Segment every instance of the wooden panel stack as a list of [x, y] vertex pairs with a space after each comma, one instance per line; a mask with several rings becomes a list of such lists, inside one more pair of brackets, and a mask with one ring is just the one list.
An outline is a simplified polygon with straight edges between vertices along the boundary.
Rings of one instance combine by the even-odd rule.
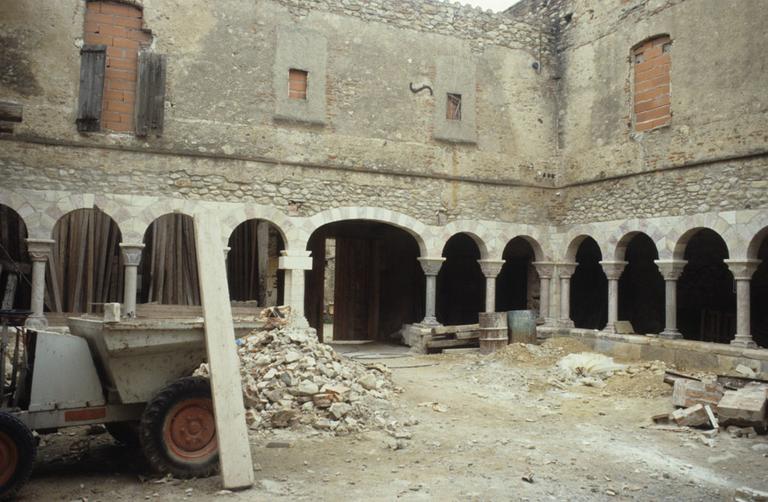
[[139, 269], [141, 277], [141, 290], [138, 298], [141, 303], [156, 303], [172, 305], [200, 305], [200, 298], [193, 221], [190, 216], [179, 214], [167, 214], [155, 220], [145, 234], [145, 247]]
[[55, 242], [47, 273], [46, 284], [47, 308], [54, 312], [92, 313], [96, 304], [122, 301], [123, 287], [123, 271], [122, 258], [119, 247], [122, 238], [119, 228], [109, 216], [96, 208], [75, 210], [62, 217], [55, 225], [53, 235]]

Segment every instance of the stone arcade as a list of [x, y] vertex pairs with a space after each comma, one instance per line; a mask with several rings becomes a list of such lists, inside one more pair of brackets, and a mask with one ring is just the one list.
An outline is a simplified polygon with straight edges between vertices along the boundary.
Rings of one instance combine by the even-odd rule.
[[[95, 303], [120, 300], [131, 315], [141, 303], [199, 304], [190, 216], [210, 212], [222, 222], [221, 246], [230, 248], [228, 270], [232, 300], [288, 304], [318, 330], [332, 321], [334, 338], [386, 339], [405, 325], [472, 324], [480, 311], [538, 309], [541, 335], [564, 330], [589, 336], [602, 329], [603, 340], [648, 346], [648, 340], [613, 334], [616, 320], [630, 320], [637, 333], [692, 340], [691, 350], [709, 350], [712, 342], [733, 345], [722, 357], [768, 359], [757, 347], [768, 343], [768, 276], [768, 119], [765, 98], [767, 37], [761, 37], [768, 15], [761, 0], [743, 0], [736, 9], [721, 0], [523, 1], [501, 14], [433, 0], [320, 0], [188, 1], [181, 10], [161, 0], [4, 2], [2, 19], [2, 74], [0, 154], [3, 292], [11, 274], [23, 274], [11, 303], [34, 310], [31, 326], [60, 322], [65, 313], [90, 311]], [[10, 117], [10, 106], [22, 105], [21, 117]]]

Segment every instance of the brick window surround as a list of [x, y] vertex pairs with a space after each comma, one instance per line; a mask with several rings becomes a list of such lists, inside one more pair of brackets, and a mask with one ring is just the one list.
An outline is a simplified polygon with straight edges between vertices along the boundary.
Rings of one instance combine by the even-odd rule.
[[151, 42], [151, 34], [143, 28], [143, 9], [130, 4], [111, 1], [87, 1], [86, 8], [84, 34], [84, 44], [107, 45], [107, 54], [101, 117], [102, 129], [118, 132], [132, 132], [134, 128], [134, 109], [137, 78], [138, 54], [141, 48], [149, 46]]
[[670, 96], [671, 92], [670, 82], [671, 50], [672, 43], [669, 35], [661, 35], [645, 41], [634, 48], [632, 54], [632, 60], [634, 71], [634, 93], [633, 106], [635, 131], [645, 131], [664, 126], [669, 125], [672, 117]]
[[306, 71], [295, 69], [289, 69], [289, 99], [307, 100], [308, 71]]

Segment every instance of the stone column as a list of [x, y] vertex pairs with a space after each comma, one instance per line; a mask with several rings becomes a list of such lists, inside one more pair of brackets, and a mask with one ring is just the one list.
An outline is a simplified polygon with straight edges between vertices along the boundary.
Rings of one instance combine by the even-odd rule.
[[40, 330], [48, 327], [48, 323], [44, 313], [44, 308], [46, 269], [46, 264], [52, 251], [55, 241], [50, 239], [26, 239], [28, 252], [32, 261], [32, 276], [30, 309], [32, 313], [28, 318], [25, 324], [27, 328]]
[[425, 310], [425, 317], [419, 324], [426, 326], [439, 326], [440, 324], [436, 318], [436, 278], [442, 266], [446, 259], [442, 257], [420, 257], [418, 260], [426, 277]]
[[137, 288], [137, 275], [138, 267], [140, 263], [143, 249], [146, 245], [138, 243], [122, 243], [119, 245], [122, 252], [124, 265], [124, 295], [123, 308], [124, 316], [130, 318], [135, 318]]
[[539, 317], [547, 327], [552, 324], [552, 317], [550, 311], [550, 282], [553, 274], [555, 263], [551, 262], [532, 262], [532, 265], [535, 267], [540, 280], [540, 294]]
[[292, 315], [292, 326], [297, 327], [308, 327], [308, 323], [305, 317], [304, 312], [305, 280], [305, 272], [312, 269], [313, 262], [310, 251], [302, 250], [283, 250], [279, 259], [279, 268], [285, 270], [285, 303], [291, 307]]
[[496, 278], [500, 272], [505, 262], [504, 260], [478, 260], [482, 272], [486, 279], [486, 287], [485, 312], [495, 312], [496, 308], [495, 304], [496, 286]]
[[751, 278], [761, 261], [759, 260], [732, 260], [728, 259], [724, 261], [728, 266], [733, 275], [736, 282], [737, 308], [737, 328], [735, 336], [731, 343], [731, 345], [748, 348], [756, 348], [757, 346], [751, 335], [750, 318], [750, 284]]
[[677, 308], [676, 293], [677, 281], [688, 261], [682, 260], [655, 260], [654, 263], [656, 263], [665, 281], [665, 329], [660, 333], [659, 337], [670, 338], [683, 338], [677, 328]]
[[570, 317], [570, 280], [578, 264], [576, 263], [558, 263], [557, 268], [560, 279], [560, 313], [559, 324], [561, 327], [570, 328], [574, 327], [574, 324]]
[[615, 333], [615, 323], [618, 319], [618, 286], [619, 280], [627, 263], [626, 261], [601, 261], [600, 263], [608, 280], [608, 320], [604, 331], [610, 333]]

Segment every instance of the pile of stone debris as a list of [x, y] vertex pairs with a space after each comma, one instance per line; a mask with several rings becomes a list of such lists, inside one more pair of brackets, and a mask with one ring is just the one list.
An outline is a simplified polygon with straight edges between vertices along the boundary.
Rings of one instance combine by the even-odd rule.
[[279, 326], [271, 330], [257, 331], [238, 341], [246, 416], [250, 428], [255, 430], [299, 426], [305, 426], [338, 435], [353, 433], [368, 429], [386, 427], [390, 422], [391, 398], [399, 389], [393, 386], [388, 368], [380, 364], [365, 364], [340, 356], [328, 345], [320, 343], [311, 330]]
[[677, 408], [672, 413], [653, 416], [653, 421], [658, 424], [672, 423], [678, 426], [710, 429], [711, 435], [715, 435], [721, 427], [734, 436], [753, 437], [758, 434], [768, 432], [768, 381], [742, 376], [709, 375], [702, 378], [667, 371], [665, 382], [673, 385], [672, 404]]

